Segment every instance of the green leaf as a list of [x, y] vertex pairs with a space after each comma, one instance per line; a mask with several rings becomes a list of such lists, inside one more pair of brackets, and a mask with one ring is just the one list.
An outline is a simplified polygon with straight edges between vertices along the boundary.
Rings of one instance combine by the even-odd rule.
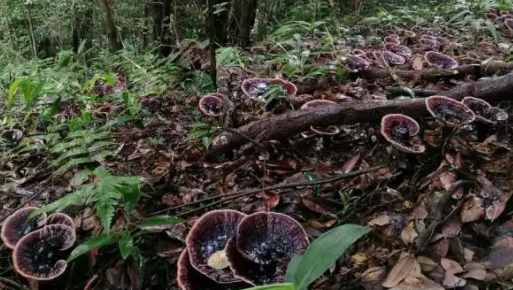
[[286, 274], [285, 281], [290, 282], [293, 284], [297, 284], [297, 281], [296, 283], [294, 275], [297, 271], [297, 269], [303, 256], [304, 255], [296, 255], [296, 256], [292, 258], [288, 265], [287, 271]]
[[275, 284], [260, 286], [249, 288], [243, 289], [246, 290], [293, 290], [295, 289], [293, 284], [289, 283], [285, 283], [281, 284]]
[[145, 219], [139, 223], [139, 228], [143, 229], [147, 228], [160, 226], [165, 225], [169, 225], [176, 224], [184, 222], [184, 220], [178, 217], [165, 215], [159, 215], [161, 216], [156, 216]]
[[120, 252], [121, 255], [125, 260], [135, 252], [137, 248], [134, 244], [133, 240], [129, 232], [125, 230], [124, 232], [123, 230], [120, 240], [118, 241], [118, 245]]
[[138, 185], [137, 183], [134, 185], [128, 186], [124, 186], [118, 189], [122, 192], [123, 196], [123, 205], [126, 212], [129, 213], [134, 209], [138, 202], [140, 198], [141, 193]]
[[92, 250], [114, 243], [118, 238], [119, 237], [115, 235], [105, 234], [104, 234], [99, 236], [93, 237], [89, 239], [74, 249], [67, 260], [69, 262], [82, 255]]
[[293, 259], [294, 263], [287, 270], [287, 282], [293, 282], [297, 290], [305, 290], [313, 282], [317, 279], [328, 269], [333, 265], [340, 256], [362, 236], [369, 232], [368, 228], [352, 224], [346, 224], [333, 229], [325, 233], [315, 240], [308, 248], [303, 256], [299, 260]]

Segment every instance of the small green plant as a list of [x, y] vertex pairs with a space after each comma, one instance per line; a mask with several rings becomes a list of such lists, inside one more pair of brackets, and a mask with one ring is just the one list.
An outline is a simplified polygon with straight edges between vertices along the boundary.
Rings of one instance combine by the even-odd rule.
[[261, 92], [264, 94], [261, 94], [263, 99], [264, 99], [264, 105], [263, 105], [265, 109], [269, 109], [274, 104], [281, 99], [285, 99], [286, 97], [286, 91], [280, 86], [272, 85], [265, 89], [265, 92]]
[[338, 192], [343, 207], [342, 214], [345, 215], [351, 206], [351, 202], [353, 201], [355, 197], [351, 194], [353, 194], [353, 190], [351, 189], [342, 189]]
[[200, 140], [205, 148], [208, 149], [211, 147], [216, 132], [218, 132], [218, 128], [202, 122], [197, 122], [190, 125], [191, 130], [187, 137], [187, 140], [191, 141]]

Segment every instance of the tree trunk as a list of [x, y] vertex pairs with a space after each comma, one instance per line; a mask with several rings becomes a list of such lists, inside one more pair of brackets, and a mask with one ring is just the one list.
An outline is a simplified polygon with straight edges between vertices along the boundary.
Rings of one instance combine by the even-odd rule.
[[[224, 7], [226, 9], [214, 15], [214, 20], [212, 23], [209, 19], [209, 17], [206, 17], [205, 26], [205, 30], [208, 36], [211, 32], [212, 24], [213, 22], [213, 27], [214, 41], [213, 45], [216, 47], [224, 46], [227, 42], [226, 23], [228, 23], [231, 16], [229, 12], [230, 7], [229, 5]], [[206, 0], [211, 1], [213, 6], [221, 4], [227, 1], [224, 0]]]
[[149, 8], [153, 22], [153, 35], [154, 41], [160, 45], [160, 54], [163, 56], [167, 56], [171, 51], [171, 46], [172, 42], [171, 39], [170, 26], [171, 8], [172, 0], [162, 0], [160, 1], [153, 1], [149, 2]]
[[109, 47], [111, 51], [120, 51], [123, 47], [121, 41], [118, 39], [116, 26], [115, 25], [111, 9], [109, 5], [108, 0], [97, 0], [97, 3], [103, 13], [104, 23], [104, 27], [107, 37], [109, 43]]
[[255, 22], [257, 5], [257, 0], [232, 0], [230, 10], [230, 16], [226, 24], [226, 31], [228, 40], [232, 44], [238, 45], [242, 47], [247, 47], [251, 42], [250, 36], [251, 30]]

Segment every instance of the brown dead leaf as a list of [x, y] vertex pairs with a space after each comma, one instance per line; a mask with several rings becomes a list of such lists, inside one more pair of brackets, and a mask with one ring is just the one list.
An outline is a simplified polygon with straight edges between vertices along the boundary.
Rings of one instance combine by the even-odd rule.
[[486, 277], [486, 266], [480, 263], [472, 262], [471, 262], [464, 265], [464, 269], [465, 269], [467, 273], [462, 277], [467, 278], [469, 278], [481, 281], [484, 281]]
[[430, 272], [437, 268], [438, 264], [439, 263], [437, 263], [428, 257], [424, 256], [418, 256], [417, 258], [417, 262], [418, 262], [422, 270], [422, 272]]
[[266, 203], [268, 210], [274, 209], [279, 203], [280, 201], [280, 195], [273, 195], [266, 199]]
[[396, 286], [389, 290], [441, 290], [445, 289], [437, 283], [431, 280], [419, 272], [414, 272], [407, 277], [400, 283]]
[[417, 238], [418, 234], [415, 229], [414, 222], [412, 221], [406, 227], [405, 226], [401, 232], [401, 238], [403, 242], [407, 245], [408, 245], [412, 244], [415, 240]]
[[486, 260], [489, 265], [491, 269], [500, 269], [509, 265], [513, 264], [513, 238], [509, 237], [510, 238], [505, 238], [499, 241], [493, 245], [489, 254], [485, 260]]
[[314, 201], [308, 198], [302, 198], [302, 202], [307, 208], [316, 213], [323, 215], [327, 215], [331, 216], [333, 215], [328, 209]]
[[381, 285], [384, 280], [386, 276], [386, 268], [384, 267], [371, 267], [362, 273], [361, 278], [361, 282], [363, 287], [367, 290], [380, 290], [384, 288]]
[[367, 262], [369, 258], [368, 255], [362, 252], [360, 252], [351, 256], [350, 260], [354, 267], [359, 267], [365, 264], [365, 262]]
[[398, 261], [391, 270], [388, 274], [386, 279], [382, 284], [383, 287], [390, 288], [398, 285], [402, 281], [413, 271], [417, 268], [420, 268], [414, 256], [406, 252], [402, 252]]
[[333, 226], [337, 221], [337, 219], [333, 219], [325, 222], [321, 222], [314, 220], [313, 219], [310, 223], [314, 228], [319, 229], [329, 228]]
[[423, 69], [423, 58], [421, 57], [417, 57], [413, 59], [413, 63], [412, 66], [414, 70], [419, 70], [419, 71]]
[[478, 197], [474, 196], [473, 196], [466, 200], [460, 213], [460, 218], [463, 223], [473, 222], [478, 220], [484, 216], [485, 215], [485, 211], [482, 199]]
[[392, 220], [392, 219], [389, 215], [385, 214], [383, 214], [375, 218], [368, 222], [368, 225], [371, 226], [383, 226], [391, 224]]
[[360, 159], [360, 154], [357, 154], [351, 158], [343, 165], [342, 169], [342, 173], [345, 174], [350, 173], [354, 168]]

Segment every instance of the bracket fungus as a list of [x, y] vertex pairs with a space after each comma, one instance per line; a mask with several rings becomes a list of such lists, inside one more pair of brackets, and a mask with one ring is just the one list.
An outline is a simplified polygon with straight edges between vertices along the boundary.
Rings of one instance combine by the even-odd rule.
[[213, 117], [221, 115], [223, 110], [223, 95], [218, 93], [212, 93], [206, 95], [201, 98], [198, 104], [198, 107], [200, 111], [204, 114], [208, 116], [213, 116]]
[[196, 270], [192, 266], [190, 262], [190, 258], [187, 249], [182, 251], [177, 264], [177, 282], [180, 289], [185, 290], [233, 290], [244, 289], [250, 287], [246, 283], [240, 282], [233, 283], [227, 284], [219, 284], [209, 278]]
[[291, 96], [297, 94], [297, 87], [293, 83], [277, 78], [251, 78], [243, 81], [241, 86], [242, 90], [246, 96], [252, 99], [260, 101], [265, 103], [266, 101], [264, 95], [270, 91], [274, 85], [282, 88], [286, 96]]
[[422, 153], [425, 151], [425, 147], [416, 136], [419, 132], [420, 128], [419, 124], [412, 118], [408, 116], [400, 114], [388, 114], [383, 117], [381, 121], [381, 133], [385, 139], [401, 152], [410, 153]]
[[444, 54], [432, 51], [429, 51], [425, 53], [424, 57], [427, 62], [429, 65], [433, 65], [443, 69], [453, 69], [457, 67], [458, 67], [459, 63], [453, 58]]
[[345, 57], [342, 59], [347, 68], [348, 68], [354, 72], [363, 71], [367, 70], [369, 68], [370, 64], [368, 61], [358, 56], [354, 55], [350, 55], [350, 56]]
[[493, 107], [487, 102], [481, 99], [476, 98], [468, 96], [468, 97], [463, 98], [462, 103], [473, 111], [475, 115], [475, 119], [484, 123], [493, 124], [497, 124], [497, 122], [504, 121], [508, 119], [508, 114], [503, 110], [497, 107]]
[[420, 38], [419, 43], [423, 46], [425, 50], [437, 50], [440, 48], [440, 44], [434, 39], [426, 38]]
[[238, 211], [232, 210], [214, 210], [205, 214], [197, 220], [191, 229], [186, 239], [186, 244], [190, 259], [191, 265], [198, 271], [218, 283], [232, 283], [240, 281], [234, 275], [229, 267], [224, 250], [229, 238], [236, 234], [237, 228], [240, 222], [246, 215]]
[[400, 44], [400, 41], [399, 36], [395, 35], [390, 35], [384, 38], [386, 44], [387, 43]]
[[47, 217], [46, 224], [47, 225], [56, 224], [60, 224], [68, 226], [74, 229], [75, 229], [75, 225], [73, 219], [69, 216], [67, 214], [61, 213], [53, 213]]
[[460, 102], [445, 96], [430, 96], [425, 99], [426, 107], [430, 114], [434, 117], [443, 122], [450, 127], [454, 127], [459, 125], [466, 124], [471, 122], [475, 120], [475, 115], [472, 110]]
[[[336, 126], [320, 127], [316, 126], [312, 126], [311, 125], [310, 130], [319, 135], [336, 135], [340, 133], [340, 129]], [[309, 101], [303, 104], [300, 109], [307, 109], [317, 107], [329, 106], [336, 105], [337, 103], [333, 101], [321, 99], [319, 99], [315, 100]]]
[[67, 269], [66, 255], [66, 251], [73, 246], [76, 240], [75, 230], [68, 226], [60, 224], [53, 224], [32, 232], [20, 239], [13, 251], [13, 262], [15, 270], [21, 275], [26, 278], [38, 281], [45, 281], [52, 280], [61, 275]]
[[385, 43], [385, 49], [394, 53], [405, 58], [411, 57], [412, 55], [412, 50], [406, 46], [398, 44], [387, 43], [386, 45]]
[[10, 249], [14, 249], [19, 240], [24, 236], [45, 226], [47, 218], [45, 212], [28, 220], [28, 217], [38, 208], [32, 207], [26, 207], [18, 210], [11, 214], [4, 222], [1, 231], [1, 239], [6, 247]]
[[387, 64], [392, 65], [402, 65], [406, 62], [405, 58], [399, 55], [387, 50], [383, 51], [379, 51], [375, 52], [375, 58], [381, 61], [381, 62], [385, 61]]
[[294, 219], [284, 214], [269, 212], [259, 212], [247, 216], [242, 219], [237, 230], [237, 234], [230, 240], [227, 246], [226, 252], [230, 266], [235, 275], [250, 284], [257, 285], [276, 283], [283, 282], [285, 277], [286, 269], [288, 263], [295, 255], [303, 254], [309, 245], [309, 241], [306, 233], [302, 226]]

